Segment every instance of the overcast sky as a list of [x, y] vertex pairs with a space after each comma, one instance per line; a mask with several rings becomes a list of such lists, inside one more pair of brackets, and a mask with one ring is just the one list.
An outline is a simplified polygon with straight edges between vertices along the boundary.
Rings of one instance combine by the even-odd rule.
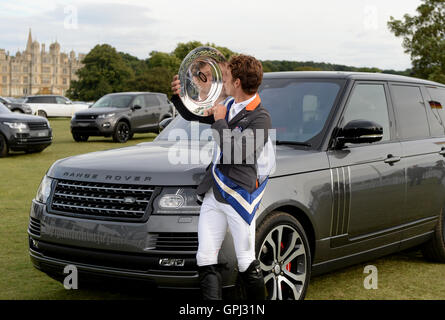
[[0, 5], [0, 46], [13, 54], [25, 48], [29, 28], [32, 28], [33, 38], [49, 47], [50, 43], [57, 39], [64, 52], [74, 51], [86, 53], [98, 43], [108, 43], [120, 51], [126, 52], [141, 58], [147, 58], [152, 50], [171, 52], [178, 42], [198, 41], [214, 43], [240, 53], [250, 54], [260, 59], [326, 62], [360, 67], [365, 66], [401, 70], [410, 67], [410, 59], [401, 46], [402, 40], [388, 31], [387, 22], [391, 15], [400, 20], [405, 13], [414, 14], [421, 0], [267, 0], [218, 1], [190, 0], [166, 0], [162, 1], [146, 0], [129, 0], [125, 1], [107, 0], [37, 0], [1, 0]]

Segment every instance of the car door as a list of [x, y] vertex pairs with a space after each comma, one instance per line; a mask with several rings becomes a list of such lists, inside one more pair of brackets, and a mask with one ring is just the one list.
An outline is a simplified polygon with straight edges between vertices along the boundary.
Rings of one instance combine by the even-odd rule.
[[73, 106], [66, 98], [58, 96], [57, 96], [55, 97], [54, 97], [56, 101], [56, 105], [54, 105], [55, 112], [57, 116], [64, 117], [71, 117], [73, 114]]
[[146, 118], [145, 107], [145, 100], [143, 95], [137, 95], [133, 100], [131, 104], [131, 116], [130, 118], [132, 130], [135, 132], [139, 132], [143, 131], [143, 130], [146, 125], [146, 121], [145, 116]]
[[146, 94], [145, 97], [146, 107], [145, 111], [145, 115], [147, 123], [146, 129], [157, 127], [160, 118], [161, 112], [161, 105], [159, 100], [156, 94]]
[[[390, 88], [397, 121], [397, 129], [402, 146], [404, 160], [406, 168], [406, 176], [407, 180], [405, 209], [402, 216], [402, 222], [405, 226], [404, 238], [415, 236], [430, 224], [440, 212], [444, 202], [445, 191], [443, 179], [444, 157], [445, 144], [443, 123], [433, 118], [440, 113], [431, 114], [431, 106], [422, 93], [422, 85], [395, 83], [391, 83]], [[431, 131], [434, 131], [434, 138]], [[437, 129], [437, 125], [442, 126]], [[429, 121], [431, 125], [430, 131]]]
[[[352, 90], [339, 123], [340, 128], [344, 127], [350, 120], [369, 120], [377, 123], [383, 127], [383, 139], [378, 143], [355, 144], [347, 144], [341, 149], [334, 148], [328, 151], [328, 156], [331, 168], [331, 179], [333, 195], [331, 230], [332, 239], [331, 246], [335, 247], [376, 238], [385, 233], [390, 233], [391, 228], [398, 226], [404, 208], [405, 186], [405, 176], [401, 144], [395, 138], [393, 114], [389, 101], [387, 84], [383, 82], [356, 82]], [[391, 235], [381, 238], [377, 242], [369, 241], [361, 246], [360, 250], [399, 241], [400, 235]]]

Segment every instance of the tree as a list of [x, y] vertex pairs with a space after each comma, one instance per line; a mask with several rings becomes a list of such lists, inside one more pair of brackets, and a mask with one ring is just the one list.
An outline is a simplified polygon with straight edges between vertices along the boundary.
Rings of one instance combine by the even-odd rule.
[[141, 91], [158, 92], [165, 93], [171, 96], [171, 84], [172, 78], [174, 74], [173, 72], [164, 67], [155, 67], [148, 70], [142, 74], [138, 76], [132, 81], [128, 84], [132, 91]]
[[84, 66], [76, 72], [80, 80], [70, 82], [72, 83], [67, 94], [71, 99], [78, 99], [87, 101], [96, 100], [108, 93], [126, 91], [128, 82], [134, 78], [134, 73], [116, 49], [106, 44], [101, 45], [96, 45], [85, 57], [83, 61]]
[[412, 69], [413, 75], [426, 79], [445, 83], [445, 0], [422, 0], [423, 3], [416, 9], [418, 15], [412, 16], [405, 14], [403, 20], [397, 20], [391, 17], [388, 26], [390, 31], [394, 33], [396, 37], [403, 37], [403, 47], [406, 53], [410, 54], [413, 68]]

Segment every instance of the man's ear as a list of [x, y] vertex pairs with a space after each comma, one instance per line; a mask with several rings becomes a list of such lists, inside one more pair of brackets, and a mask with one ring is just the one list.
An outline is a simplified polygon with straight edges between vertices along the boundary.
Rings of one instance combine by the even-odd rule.
[[239, 78], [237, 78], [234, 83], [235, 87], [236, 88], [241, 87], [241, 82]]

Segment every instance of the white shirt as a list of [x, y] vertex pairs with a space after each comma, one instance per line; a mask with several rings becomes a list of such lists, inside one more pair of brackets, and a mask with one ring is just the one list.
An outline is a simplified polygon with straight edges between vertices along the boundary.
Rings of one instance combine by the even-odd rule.
[[230, 121], [242, 110], [251, 102], [255, 99], [256, 95], [256, 93], [253, 97], [247, 100], [237, 103], [233, 103], [230, 109], [228, 120]]

